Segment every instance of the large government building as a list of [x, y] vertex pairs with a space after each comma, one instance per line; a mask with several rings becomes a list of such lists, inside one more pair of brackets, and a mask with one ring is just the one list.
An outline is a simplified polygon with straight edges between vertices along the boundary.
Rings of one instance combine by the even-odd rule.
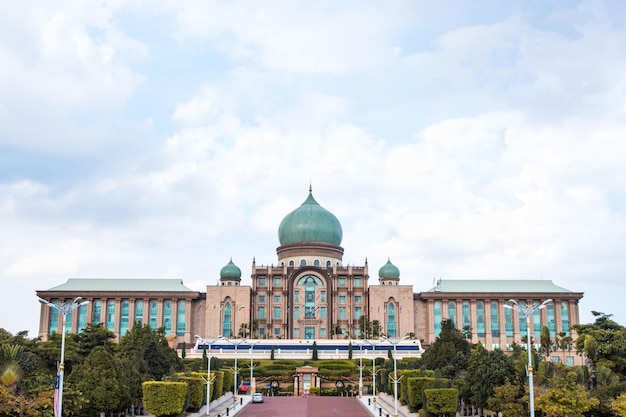
[[[278, 228], [277, 263], [261, 265], [252, 257], [250, 285], [242, 285], [242, 271], [231, 259], [219, 272], [219, 285], [207, 285], [206, 293], [189, 290], [180, 279], [70, 279], [58, 286], [37, 292], [38, 296], [54, 304], [66, 302], [80, 296], [90, 301], [67, 316], [66, 330], [79, 333], [88, 323], [101, 323], [120, 337], [137, 321], [155, 328], [162, 327], [173, 344], [194, 344], [196, 335], [238, 337], [242, 331], [261, 339], [317, 340], [360, 338], [360, 317], [379, 326], [380, 332], [391, 339], [408, 335], [427, 344], [432, 343], [440, 332], [442, 319], [451, 319], [459, 329], [471, 329], [473, 343], [479, 341], [488, 348], [506, 349], [515, 342], [521, 344], [526, 335], [526, 318], [504, 305], [510, 299], [516, 299], [521, 306], [538, 305], [549, 298], [553, 301], [535, 312], [530, 323], [537, 341], [542, 326], [547, 326], [553, 339], [574, 337], [571, 326], [579, 322], [578, 302], [584, 294], [566, 289], [548, 280], [437, 280], [433, 287], [416, 293], [414, 286], [400, 283], [400, 269], [389, 260], [383, 265], [376, 265], [377, 281], [370, 283], [370, 268], [366, 258], [360, 266], [343, 265], [342, 228], [338, 218], [315, 201], [311, 189], [303, 204], [284, 217]], [[62, 319], [56, 311], [42, 303], [39, 332], [42, 337], [62, 330]], [[552, 359], [572, 364], [574, 360], [573, 353], [564, 350]], [[420, 277], [411, 277], [411, 282], [419, 282]]]

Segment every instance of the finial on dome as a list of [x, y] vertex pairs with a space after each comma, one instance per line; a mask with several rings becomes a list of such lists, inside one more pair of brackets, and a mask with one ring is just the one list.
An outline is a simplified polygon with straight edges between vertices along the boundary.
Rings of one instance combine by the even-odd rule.
[[309, 191], [309, 193], [312, 193], [312, 184], [310, 180]]

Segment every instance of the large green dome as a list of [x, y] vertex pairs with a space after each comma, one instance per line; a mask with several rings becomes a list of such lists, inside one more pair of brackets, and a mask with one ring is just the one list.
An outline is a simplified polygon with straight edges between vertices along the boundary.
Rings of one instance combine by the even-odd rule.
[[228, 264], [223, 267], [220, 271], [220, 278], [225, 279], [229, 278], [232, 279], [237, 279], [241, 278], [241, 272], [240, 268], [235, 265], [232, 261], [232, 257]]
[[342, 230], [341, 225], [337, 218], [331, 213], [319, 205], [312, 195], [312, 192], [310, 188], [308, 197], [302, 205], [287, 215], [280, 224], [278, 231], [280, 246], [300, 242], [321, 242], [340, 246], [342, 239]]
[[379, 277], [382, 278], [399, 278], [400, 274], [400, 272], [398, 268], [390, 262], [390, 259], [388, 259], [387, 263], [380, 268], [379, 271]]

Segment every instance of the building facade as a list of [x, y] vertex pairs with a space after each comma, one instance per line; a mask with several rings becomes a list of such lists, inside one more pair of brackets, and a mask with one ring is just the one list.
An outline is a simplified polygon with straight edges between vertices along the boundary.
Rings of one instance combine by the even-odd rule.
[[[57, 287], [36, 293], [42, 298], [57, 304], [81, 295], [92, 303], [70, 316], [66, 329], [73, 332], [79, 331], [88, 323], [103, 323], [119, 337], [137, 320], [154, 328], [162, 327], [173, 342], [193, 344], [195, 335], [210, 337], [218, 336], [308, 340], [360, 338], [362, 323], [376, 324], [380, 333], [392, 339], [409, 335], [428, 344], [434, 342], [440, 332], [442, 319], [451, 319], [458, 328], [470, 333], [473, 342], [481, 342], [488, 348], [509, 348], [514, 343], [522, 344], [527, 332], [525, 318], [515, 311], [504, 306], [512, 298], [522, 305], [538, 305], [549, 298], [553, 301], [532, 316], [532, 335], [537, 340], [542, 326], [547, 326], [553, 339], [573, 338], [572, 326], [579, 322], [578, 302], [584, 294], [565, 289], [547, 280], [440, 280], [424, 292], [415, 292], [413, 285], [400, 284], [400, 270], [389, 260], [377, 270], [377, 283], [371, 283], [367, 259], [360, 265], [343, 265], [342, 233], [340, 221], [316, 201], [310, 189], [304, 203], [285, 216], [278, 228], [277, 264], [261, 265], [252, 260], [250, 285], [241, 285], [241, 270], [231, 259], [220, 271], [219, 284], [206, 286], [206, 293], [191, 291], [179, 280], [109, 280], [72, 279]], [[60, 317], [42, 304], [39, 335], [46, 337], [49, 333], [61, 330]], [[570, 362], [564, 352], [563, 361]]]

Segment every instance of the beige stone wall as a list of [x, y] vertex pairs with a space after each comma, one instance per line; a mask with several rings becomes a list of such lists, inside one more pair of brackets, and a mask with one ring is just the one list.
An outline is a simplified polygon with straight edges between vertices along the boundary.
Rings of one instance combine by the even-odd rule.
[[200, 335], [206, 338], [212, 338], [223, 334], [224, 308], [227, 303], [230, 303], [232, 310], [232, 334], [227, 337], [233, 337], [237, 336], [241, 323], [249, 323], [250, 319], [250, 306], [251, 286], [235, 286], [219, 285], [217, 286], [207, 286], [205, 311], [206, 315], [205, 329]]
[[415, 308], [413, 300], [413, 287], [410, 285], [372, 285], [369, 289], [370, 321], [377, 320], [381, 323], [381, 330], [383, 334], [387, 334], [387, 318], [386, 311], [389, 303], [394, 303], [396, 308], [396, 318], [397, 322], [396, 333], [396, 337], [400, 338], [410, 333], [415, 333]]

